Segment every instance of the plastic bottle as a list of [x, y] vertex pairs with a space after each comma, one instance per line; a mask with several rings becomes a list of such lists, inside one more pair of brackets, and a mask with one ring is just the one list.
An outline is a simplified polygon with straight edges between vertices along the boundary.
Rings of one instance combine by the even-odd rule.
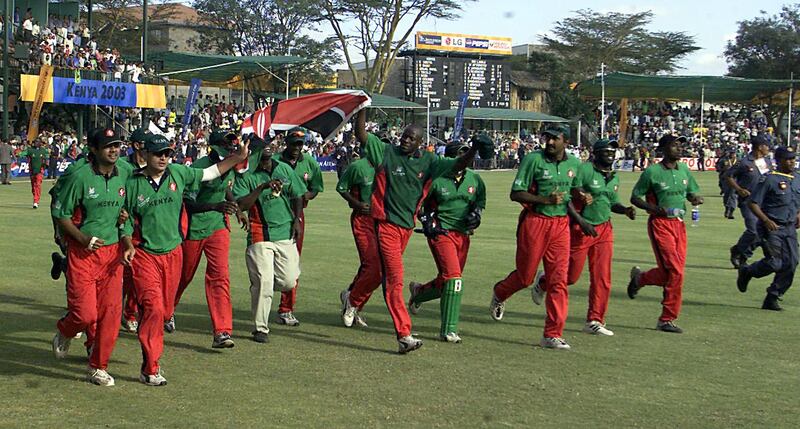
[[667, 212], [667, 217], [670, 218], [680, 218], [685, 214], [685, 210], [678, 208], [669, 208], [665, 211]]
[[692, 222], [691, 226], [694, 227], [698, 226], [700, 219], [700, 214], [699, 207], [695, 205], [695, 206], [692, 207], [691, 214]]

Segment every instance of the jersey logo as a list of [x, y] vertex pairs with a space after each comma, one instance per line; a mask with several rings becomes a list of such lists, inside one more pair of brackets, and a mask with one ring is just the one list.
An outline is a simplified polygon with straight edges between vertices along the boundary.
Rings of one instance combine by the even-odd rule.
[[169, 189], [174, 192], [175, 192], [177, 188], [176, 184], [173, 181], [171, 184], [170, 182]]
[[688, 180], [687, 179], [683, 179], [682, 182], [682, 183], [685, 187], [688, 183]]
[[665, 183], [667, 182], [659, 182], [659, 186], [664, 190], [669, 189], [670, 186]]
[[574, 176], [574, 173], [570, 168], [567, 173], [567, 176], [571, 178]]
[[397, 176], [405, 176], [405, 172], [403, 167], [401, 166], [397, 166], [395, 170], [392, 173], [392, 175]]
[[95, 199], [99, 197], [100, 196], [96, 193], [96, 189], [93, 187], [89, 187], [88, 194], [88, 198], [93, 199]]
[[124, 197], [125, 195], [125, 189], [122, 187], [120, 187], [118, 191], [118, 193], [120, 197]]
[[423, 178], [424, 174], [422, 171], [418, 173], [418, 178], [421, 179]]
[[544, 169], [542, 175], [542, 179], [551, 179], [552, 177], [551, 173], [550, 173], [549, 169]]
[[467, 190], [467, 191], [469, 194], [473, 194], [474, 192], [474, 188], [473, 186], [469, 186]]
[[108, 137], [113, 137], [114, 135], [114, 131], [111, 129], [106, 129], [105, 132], [105, 136]]

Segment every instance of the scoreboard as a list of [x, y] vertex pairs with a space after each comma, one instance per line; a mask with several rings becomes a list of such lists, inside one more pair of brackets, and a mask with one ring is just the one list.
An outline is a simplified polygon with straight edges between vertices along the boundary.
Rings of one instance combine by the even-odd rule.
[[454, 109], [458, 107], [459, 97], [463, 92], [467, 94], [467, 107], [496, 108], [510, 108], [510, 65], [502, 59], [414, 55], [412, 59], [412, 76], [409, 80], [412, 86], [410, 92], [417, 103], [424, 104], [426, 99], [430, 96], [432, 110]]

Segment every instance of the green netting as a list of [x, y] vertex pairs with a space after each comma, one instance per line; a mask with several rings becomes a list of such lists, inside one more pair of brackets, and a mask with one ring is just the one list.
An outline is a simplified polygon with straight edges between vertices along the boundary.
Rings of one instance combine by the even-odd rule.
[[[605, 95], [607, 99], [652, 99], [686, 101], [700, 101], [702, 96], [706, 102], [719, 103], [752, 103], [761, 102], [771, 97], [780, 97], [789, 90], [792, 80], [751, 79], [711, 76], [663, 76], [641, 75], [619, 72], [605, 75]], [[574, 90], [584, 97], [601, 98], [601, 81], [600, 76], [578, 83]]]
[[186, 81], [196, 77], [206, 82], [227, 82], [234, 78], [243, 74], [260, 74], [266, 72], [261, 66], [268, 68], [307, 63], [311, 60], [293, 56], [246, 56], [210, 55], [180, 52], [156, 52], [148, 56], [149, 62], [158, 62], [162, 64], [160, 75], [179, 80]]
[[[511, 121], [551, 122], [569, 122], [569, 120], [559, 117], [536, 112], [512, 109], [486, 108], [464, 108], [464, 119], [500, 120]], [[431, 117], [455, 118], [457, 113], [457, 109], [450, 109], [431, 112]]]

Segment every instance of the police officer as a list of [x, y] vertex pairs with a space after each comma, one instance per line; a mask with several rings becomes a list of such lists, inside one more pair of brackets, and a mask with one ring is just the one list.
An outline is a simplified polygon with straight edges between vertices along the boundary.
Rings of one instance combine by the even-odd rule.
[[737, 162], [735, 150], [729, 150], [719, 157], [715, 165], [718, 176], [718, 183], [720, 188], [720, 192], [723, 197], [724, 211], [724, 217], [728, 219], [734, 219], [733, 214], [738, 204], [738, 195], [731, 185], [729, 185], [726, 179], [726, 174]]
[[775, 274], [773, 281], [767, 289], [767, 294], [761, 309], [777, 311], [783, 310], [778, 302], [791, 286], [798, 261], [798, 246], [796, 229], [800, 223], [798, 216], [800, 209], [800, 177], [795, 172], [795, 152], [789, 147], [779, 147], [775, 151], [776, 170], [764, 176], [761, 182], [748, 200], [749, 208], [758, 219], [757, 230], [762, 239], [763, 259], [751, 265], [742, 265], [738, 270], [737, 286], [740, 292], [745, 293], [752, 277], [761, 278], [773, 273]]
[[737, 268], [746, 263], [747, 259], [751, 257], [755, 248], [759, 246], [759, 237], [756, 225], [758, 220], [751, 210], [749, 204], [746, 200], [752, 193], [764, 174], [773, 168], [771, 161], [766, 157], [770, 152], [769, 141], [765, 135], [759, 135], [751, 138], [751, 153], [740, 159], [725, 175], [725, 179], [728, 185], [735, 190], [739, 198], [739, 206], [746, 228], [737, 242], [730, 250], [730, 259], [733, 266]]

